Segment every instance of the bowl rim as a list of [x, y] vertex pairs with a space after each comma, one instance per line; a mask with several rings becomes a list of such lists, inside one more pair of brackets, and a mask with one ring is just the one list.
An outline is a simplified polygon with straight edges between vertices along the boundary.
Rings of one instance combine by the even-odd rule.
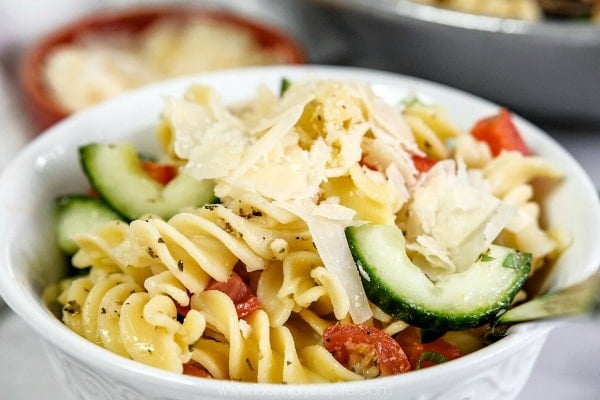
[[549, 41], [567, 44], [576, 44], [580, 46], [600, 46], [600, 24], [570, 21], [545, 20], [531, 21], [474, 14], [417, 3], [407, 0], [309, 0], [316, 3], [356, 11], [395, 22], [409, 21], [483, 32], [489, 32], [508, 35], [527, 36], [543, 42]]
[[[170, 387], [198, 387], [198, 382], [217, 393], [224, 382], [232, 386], [233, 393], [242, 393], [235, 390], [250, 390], [294, 396], [301, 392], [303, 385], [280, 385], [212, 380], [198, 380], [198, 378], [181, 375], [148, 366], [112, 353], [78, 336], [61, 323], [43, 304], [41, 299], [29, 299], [15, 276], [11, 273], [0, 279], [0, 293], [11, 308], [48, 342], [76, 359], [86, 363], [90, 360], [100, 361], [103, 366], [118, 369], [120, 374], [151, 383], [159, 379]], [[300, 66], [282, 66], [252, 67], [201, 74], [160, 82], [135, 90], [82, 111], [63, 120], [35, 138], [16, 156], [0, 176], [0, 187], [18, 172], [20, 164], [59, 144], [57, 140], [69, 134], [70, 125], [77, 125], [78, 121], [101, 115], [108, 109], [115, 109], [135, 98], [143, 97], [148, 94], [161, 95], [161, 88], [181, 87], [198, 79], [224, 79], [246, 73], [259, 73], [268, 76], [276, 73], [279, 77], [285, 72], [305, 75], [338, 74], [343, 78], [370, 79], [381, 81], [385, 84], [394, 81], [405, 80], [466, 98], [487, 106], [496, 106], [495, 104], [472, 94], [437, 83], [396, 73], [352, 67], [304, 65]], [[525, 324], [518, 327], [507, 337], [498, 342], [446, 364], [408, 374], [379, 378], [370, 382], [381, 383], [393, 380], [399, 384], [407, 380], [422, 382], [430, 381], [434, 377], [441, 378], [448, 372], [492, 360], [501, 351], [511, 349], [523, 340], [542, 340], [554, 325], [546, 322], [545, 324]], [[359, 385], [365, 385], [365, 381], [310, 385], [316, 390], [322, 390], [328, 393], [346, 393], [350, 390], [359, 390]], [[576, 160], [572, 159], [574, 167], [588, 192], [583, 194], [596, 193], [590, 178]], [[555, 140], [535, 126], [515, 114], [516, 121], [557, 146]], [[7, 266], [10, 250], [0, 246], [0, 270], [14, 271]], [[600, 246], [589, 257], [595, 261], [600, 260]], [[600, 201], [594, 212], [600, 216]], [[0, 228], [0, 237], [5, 235]]]
[[[169, 5], [150, 4], [95, 10], [75, 19], [47, 33], [25, 50], [19, 62], [18, 80], [23, 90], [25, 100], [29, 101], [34, 119], [42, 119], [41, 125], [44, 130], [54, 123], [73, 113], [53, 99], [44, 88], [45, 84], [42, 72], [45, 58], [52, 49], [71, 42], [82, 33], [105, 30], [109, 27], [117, 25], [126, 30], [132, 22], [142, 27], [162, 18], [197, 18], [217, 21], [241, 28], [249, 32], [260, 42], [261, 46], [271, 46], [284, 54], [289, 64], [303, 64], [307, 62], [307, 54], [299, 40], [289, 33], [266, 21], [254, 18], [230, 9], [207, 5], [179, 4]], [[149, 19], [145, 22], [140, 22], [140, 19]]]

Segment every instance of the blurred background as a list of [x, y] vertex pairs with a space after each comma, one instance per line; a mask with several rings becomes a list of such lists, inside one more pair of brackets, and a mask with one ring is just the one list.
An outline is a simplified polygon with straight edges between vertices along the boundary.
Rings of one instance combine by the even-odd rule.
[[[279, 0], [180, 0], [167, 2], [171, 5], [191, 5], [207, 8], [223, 9], [277, 28], [289, 35], [305, 50], [307, 62], [315, 64], [342, 64], [393, 71], [442, 83], [479, 95], [545, 125], [556, 127], [600, 127], [600, 2], [595, 0]], [[163, 4], [165, 0], [0, 0], [0, 55], [4, 69], [14, 76], [26, 51], [47, 34], [80, 17], [106, 10]]]
[[[2, 124], [0, 143], [0, 170], [17, 151], [41, 131], [41, 126], [28, 105], [33, 94], [23, 86], [23, 67], [32, 50], [56, 31], [82, 18], [107, 11], [154, 5], [182, 5], [222, 10], [274, 28], [291, 38], [302, 49], [305, 63], [345, 65], [386, 70], [434, 81], [467, 91], [506, 107], [537, 124], [568, 149], [580, 162], [596, 185], [600, 185], [600, 0], [537, 1], [525, 0], [436, 1], [432, 0], [193, 0], [183, 1], [125, 0], [0, 0], [0, 120]], [[596, 399], [600, 390], [600, 347], [597, 340], [600, 330], [597, 325], [565, 325], [556, 330], [549, 338], [532, 377], [519, 399]], [[65, 394], [55, 383], [47, 361], [36, 338], [0, 301], [0, 399], [63, 399]], [[35, 385], [31, 384], [30, 376], [37, 376]]]

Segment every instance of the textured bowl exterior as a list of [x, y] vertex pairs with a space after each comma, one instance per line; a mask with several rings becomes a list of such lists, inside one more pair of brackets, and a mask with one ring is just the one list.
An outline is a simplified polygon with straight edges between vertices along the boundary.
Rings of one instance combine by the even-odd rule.
[[[227, 103], [252, 96], [259, 84], [265, 84], [276, 92], [283, 77], [292, 80], [313, 77], [366, 81], [371, 83], [376, 93], [392, 104], [415, 92], [448, 108], [448, 114], [461, 126], [469, 126], [483, 115], [497, 111], [498, 106], [463, 92], [429, 82], [390, 73], [362, 69], [305, 65], [251, 68], [188, 77], [144, 88], [83, 111], [63, 120], [31, 142], [4, 171], [0, 179], [0, 293], [8, 305], [42, 337], [58, 376], [76, 399], [154, 400], [203, 399], [327, 399], [344, 397], [362, 399], [509, 399], [515, 397], [526, 382], [551, 325], [523, 325], [492, 345], [448, 363], [414, 372], [359, 382], [312, 385], [276, 385], [243, 383], [196, 378], [162, 371], [116, 355], [80, 337], [63, 325], [43, 304], [42, 289], [64, 276], [64, 261], [53, 241], [52, 199], [58, 195], [88, 188], [76, 155], [79, 144], [100, 141], [128, 140], [137, 145], [141, 152], [153, 150], [146, 134], [155, 126], [167, 96], [180, 96], [193, 82], [212, 85]], [[560, 258], [547, 283], [550, 288], [561, 287], [582, 279], [595, 271], [600, 263], [600, 248], [596, 242], [600, 234], [600, 206], [594, 186], [579, 164], [550, 137], [516, 115], [515, 121], [534, 151], [553, 160], [565, 172], [565, 180], [547, 199], [546, 218], [550, 224], [562, 226], [571, 231], [576, 239], [573, 244]], [[574, 193], [578, 194], [577, 207], [573, 207]]]
[[356, 384], [347, 384], [284, 386], [266, 388], [264, 385], [248, 384], [223, 385], [207, 394], [186, 385], [172, 386], [153, 384], [122, 376], [120, 368], [110, 368], [99, 369], [92, 359], [76, 358], [51, 344], [45, 343], [45, 348], [60, 381], [75, 399], [98, 400], [204, 400], [224, 399], [237, 400], [266, 399], [340, 398], [346, 397], [368, 400], [398, 399], [407, 400], [507, 400], [515, 398], [524, 386], [530, 374], [547, 335], [547, 330], [540, 329], [521, 340], [507, 351], [498, 352], [483, 362], [476, 362], [462, 368], [454, 368], [449, 372], [435, 374], [424, 382], [414, 382], [407, 376], [408, 385], [401, 380], [379, 379], [375, 382], [360, 382]]

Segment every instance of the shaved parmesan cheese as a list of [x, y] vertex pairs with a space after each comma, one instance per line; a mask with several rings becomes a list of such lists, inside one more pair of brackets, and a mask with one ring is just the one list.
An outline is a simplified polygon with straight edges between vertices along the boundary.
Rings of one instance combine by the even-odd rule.
[[297, 137], [292, 131], [278, 142], [274, 143], [275, 147], [270, 153], [260, 158], [257, 164], [246, 170], [244, 174], [235, 174], [219, 181], [215, 189], [220, 197], [228, 194], [227, 188], [252, 192], [273, 200], [279, 200], [312, 198], [318, 194], [320, 185], [325, 179], [325, 164], [329, 158], [331, 149], [321, 140], [317, 140], [309, 151], [301, 149], [297, 144]]
[[341, 221], [345, 222], [345, 226], [350, 225], [352, 220], [356, 214], [354, 210], [343, 206], [332, 201], [326, 201], [321, 203], [313, 210], [312, 215], [320, 217], [326, 218], [337, 221]]
[[309, 201], [275, 202], [276, 205], [288, 211], [293, 213], [306, 222], [318, 252], [326, 268], [338, 277], [346, 291], [349, 302], [349, 312], [352, 319], [355, 323], [361, 323], [370, 318], [372, 314], [360, 277], [359, 272], [351, 255], [344, 231], [345, 227], [344, 221], [336, 221], [323, 216], [321, 212], [316, 211], [317, 207]]
[[416, 176], [418, 172], [415, 167], [410, 154], [396, 143], [390, 143], [378, 138], [371, 140], [365, 140], [363, 143], [365, 153], [362, 160], [368, 165], [380, 170], [386, 170], [392, 165], [394, 165], [394, 169], [401, 174], [402, 178], [407, 187], [413, 185], [416, 181]]
[[407, 201], [410, 196], [407, 187], [406, 182], [403, 177], [396, 164], [390, 164], [385, 171], [387, 178], [388, 176], [389, 181], [394, 188], [396, 192], [396, 197], [399, 203], [398, 205], [398, 209]]
[[414, 138], [408, 125], [401, 115], [399, 111], [387, 103], [381, 98], [375, 95], [370, 85], [363, 83], [358, 83], [357, 88], [364, 103], [368, 111], [369, 119], [375, 136], [381, 138], [388, 137], [394, 141], [398, 141], [404, 148], [412, 150], [418, 151]]
[[332, 148], [336, 150], [333, 154], [333, 157], [328, 161], [326, 173], [328, 177], [337, 177], [346, 175], [350, 167], [354, 165], [360, 161], [362, 156], [361, 138], [365, 135], [369, 128], [368, 123], [361, 123], [355, 125], [347, 131], [339, 134]]
[[248, 143], [248, 139], [243, 130], [243, 125], [220, 104], [217, 99], [211, 99], [208, 107], [189, 101], [171, 98], [166, 103], [164, 115], [173, 130], [174, 140], [174, 151], [177, 156], [188, 161], [183, 171], [200, 180], [217, 178], [229, 175], [239, 162]]
[[231, 179], [239, 178], [242, 175], [251, 167], [256, 164], [259, 160], [270, 152], [286, 134], [290, 132], [298, 120], [303, 111], [305, 104], [301, 103], [293, 106], [283, 112], [275, 122], [266, 132], [262, 137], [246, 149], [240, 162], [236, 167]]
[[[273, 126], [281, 120], [286, 120], [291, 110], [299, 109], [303, 110], [309, 102], [313, 100], [315, 96], [314, 91], [315, 81], [309, 81], [302, 84], [298, 84], [294, 85], [288, 89], [278, 103], [274, 105], [270, 114], [266, 116], [256, 124], [251, 131], [252, 134], [263, 132]], [[297, 118], [295, 118], [292, 125], [297, 122]]]
[[[489, 246], [507, 224], [514, 214], [513, 208], [504, 204], [481, 185], [473, 185], [462, 163], [456, 168], [453, 160], [446, 160], [437, 163], [415, 188], [408, 213], [407, 230], [407, 240], [417, 243], [409, 247], [421, 253], [429, 262], [434, 255], [438, 261], [446, 262], [446, 256], [450, 262], [446, 265], [448, 273], [461, 272], [470, 266]], [[445, 249], [445, 254], [439, 249]]]

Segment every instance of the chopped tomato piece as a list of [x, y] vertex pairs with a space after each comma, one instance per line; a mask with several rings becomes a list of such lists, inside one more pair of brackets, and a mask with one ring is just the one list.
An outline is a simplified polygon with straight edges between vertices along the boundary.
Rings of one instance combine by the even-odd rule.
[[213, 289], [218, 290], [226, 294], [231, 298], [235, 305], [237, 313], [239, 318], [243, 318], [262, 306], [259, 300], [246, 283], [237, 273], [233, 272], [227, 281], [221, 282], [217, 281], [213, 281], [208, 285], [207, 290]]
[[163, 164], [147, 160], [142, 160], [141, 163], [143, 169], [152, 179], [161, 184], [164, 185], [168, 184], [177, 174], [178, 170], [176, 166], [167, 164]]
[[504, 150], [509, 151], [518, 151], [525, 155], [529, 155], [530, 151], [513, 121], [510, 112], [503, 107], [498, 114], [490, 117], [484, 118], [476, 122], [471, 130], [471, 134], [477, 139], [487, 143], [493, 156], [496, 156]]
[[186, 306], [182, 306], [175, 302], [178, 315], [184, 318], [188, 315], [187, 314], [191, 308], [191, 306], [190, 305]]
[[420, 328], [412, 327], [408, 327], [396, 335], [395, 339], [400, 345], [407, 355], [411, 365], [412, 369], [423, 368], [435, 365], [440, 363], [429, 359], [424, 359], [423, 355], [428, 353], [437, 355], [445, 361], [455, 359], [461, 356], [459, 349], [455, 346], [447, 342], [443, 338], [439, 338], [430, 342], [422, 343]]
[[416, 155], [412, 155], [411, 157], [414, 165], [416, 169], [420, 172], [426, 172], [430, 169], [436, 164], [437, 160], [431, 157], [427, 156]]
[[97, 199], [100, 197], [98, 193], [95, 189], [91, 188], [89, 189], [88, 190], [88, 196], [92, 198]]
[[411, 365], [411, 368], [414, 369], [423, 351], [423, 345], [421, 341], [421, 337], [420, 332], [417, 328], [412, 327], [408, 327], [396, 335], [395, 339], [406, 353]]
[[208, 371], [200, 364], [194, 361], [190, 361], [190, 362], [183, 364], [183, 374], [192, 376], [208, 378], [212, 378], [212, 377]]
[[364, 166], [374, 171], [380, 171], [382, 168], [375, 163], [366, 156], [363, 155], [363, 156], [360, 161], [360, 165]]
[[412, 368], [405, 353], [399, 344], [390, 336], [381, 330], [367, 325], [336, 324], [325, 329], [323, 336], [323, 342], [325, 347], [338, 361], [349, 369], [365, 377], [372, 377], [380, 375], [386, 376], [406, 372]]

